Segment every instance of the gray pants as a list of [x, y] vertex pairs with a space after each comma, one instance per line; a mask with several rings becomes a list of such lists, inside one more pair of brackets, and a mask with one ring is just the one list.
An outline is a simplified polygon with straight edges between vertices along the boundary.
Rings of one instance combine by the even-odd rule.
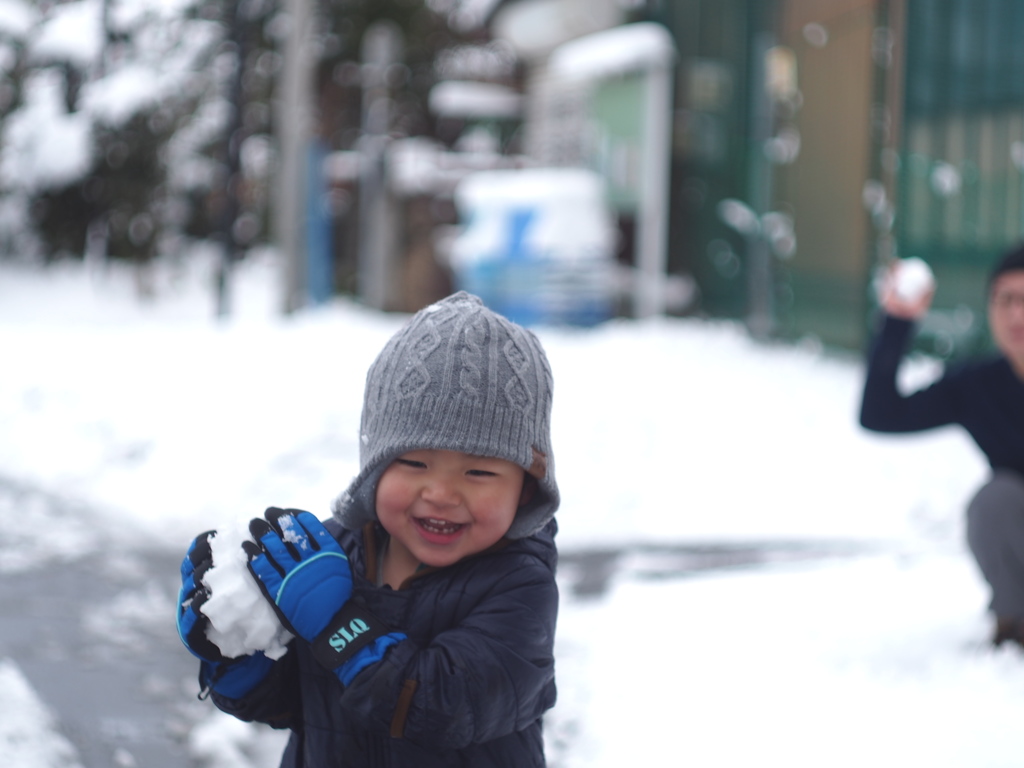
[[998, 617], [1024, 619], [1024, 478], [1012, 470], [996, 470], [990, 480], [976, 493], [967, 510], [967, 541], [982, 573], [991, 587], [992, 595], [990, 608]]

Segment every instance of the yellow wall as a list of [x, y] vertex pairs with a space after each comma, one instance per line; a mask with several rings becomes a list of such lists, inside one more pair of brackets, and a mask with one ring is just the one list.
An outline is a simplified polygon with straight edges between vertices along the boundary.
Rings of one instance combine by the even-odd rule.
[[[872, 168], [873, 145], [871, 131], [874, 68], [871, 53], [876, 10], [872, 0], [786, 0], [779, 42], [796, 53], [798, 86], [801, 97], [793, 121], [801, 137], [800, 153], [793, 163], [775, 167], [774, 206], [792, 212], [797, 240], [797, 254], [783, 266], [791, 279], [794, 297], [787, 314], [797, 333], [813, 333], [833, 342], [857, 346], [865, 308], [865, 282], [870, 271], [874, 237], [861, 194]], [[807, 24], [817, 24], [827, 32], [827, 42], [805, 31]], [[785, 317], [788, 308], [779, 306]]]

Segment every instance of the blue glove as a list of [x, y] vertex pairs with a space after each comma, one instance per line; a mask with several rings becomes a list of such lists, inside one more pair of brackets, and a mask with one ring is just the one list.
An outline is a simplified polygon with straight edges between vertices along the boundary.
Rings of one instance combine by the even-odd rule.
[[224, 656], [219, 647], [206, 637], [209, 619], [200, 610], [211, 594], [202, 582], [203, 575], [213, 564], [209, 539], [216, 535], [216, 531], [206, 531], [194, 539], [181, 564], [182, 584], [179, 593], [176, 617], [179, 636], [187, 649], [201, 661], [200, 681], [204, 690], [211, 689], [231, 698], [237, 698], [248, 692], [267, 675], [273, 663], [260, 652], [250, 656], [231, 658]]
[[211, 662], [225, 662], [229, 659], [222, 654], [218, 646], [207, 638], [206, 631], [209, 626], [208, 618], [200, 611], [201, 607], [210, 596], [210, 592], [202, 582], [203, 575], [212, 567], [212, 556], [210, 539], [216, 535], [216, 531], [207, 531], [195, 538], [189, 548], [181, 564], [181, 573], [182, 583], [178, 597], [177, 626], [179, 635], [186, 648], [199, 659]]
[[270, 507], [265, 511], [265, 519], [252, 519], [249, 528], [255, 542], [242, 542], [248, 557], [248, 565], [265, 595], [287, 628], [310, 643], [315, 657], [322, 665], [334, 672], [346, 686], [360, 670], [381, 660], [389, 647], [406, 638], [405, 634], [393, 632], [363, 607], [349, 600], [352, 593], [352, 576], [347, 556], [338, 543], [316, 517], [305, 511]]
[[382, 660], [387, 650], [392, 646], [408, 638], [404, 633], [391, 632], [377, 637], [368, 645], [364, 646], [334, 671], [340, 680], [345, 686], [349, 685], [360, 671]]
[[248, 557], [248, 567], [284, 624], [292, 633], [310, 641], [322, 632], [332, 618], [348, 600], [352, 591], [352, 576], [347, 556], [338, 543], [314, 515], [298, 510], [284, 510], [272, 507], [267, 510], [264, 519], [256, 518], [249, 523], [249, 530], [258, 545], [248, 541], [242, 543]]
[[229, 698], [236, 699], [241, 698], [251, 691], [269, 674], [274, 662], [265, 656], [261, 650], [254, 654], [224, 663], [218, 663], [206, 661], [201, 661], [199, 678], [201, 689], [199, 697], [204, 699], [210, 690]]

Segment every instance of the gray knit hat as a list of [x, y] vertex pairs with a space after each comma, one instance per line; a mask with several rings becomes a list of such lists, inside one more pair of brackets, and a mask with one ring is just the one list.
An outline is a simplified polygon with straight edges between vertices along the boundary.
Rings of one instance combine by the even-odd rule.
[[552, 518], [559, 504], [550, 436], [553, 379], [545, 353], [535, 334], [488, 309], [478, 297], [461, 291], [421, 310], [387, 343], [367, 373], [360, 432], [360, 473], [333, 505], [334, 516], [349, 530], [376, 519], [375, 498], [379, 477], [395, 458], [409, 451], [427, 449], [449, 450], [507, 460], [520, 466], [537, 480], [537, 493], [519, 509], [507, 537], [524, 538], [538, 531]]

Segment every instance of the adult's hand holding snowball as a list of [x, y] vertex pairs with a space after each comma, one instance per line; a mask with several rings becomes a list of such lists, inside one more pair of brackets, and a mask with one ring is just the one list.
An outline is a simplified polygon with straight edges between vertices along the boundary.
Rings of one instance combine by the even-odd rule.
[[916, 257], [895, 261], [884, 278], [880, 293], [880, 302], [886, 313], [899, 318], [910, 320], [917, 320], [925, 314], [930, 306], [935, 287], [934, 275], [926, 262]]
[[904, 301], [914, 301], [919, 299], [935, 287], [934, 275], [926, 262], [916, 257], [912, 257], [898, 261], [896, 270], [894, 290]]

